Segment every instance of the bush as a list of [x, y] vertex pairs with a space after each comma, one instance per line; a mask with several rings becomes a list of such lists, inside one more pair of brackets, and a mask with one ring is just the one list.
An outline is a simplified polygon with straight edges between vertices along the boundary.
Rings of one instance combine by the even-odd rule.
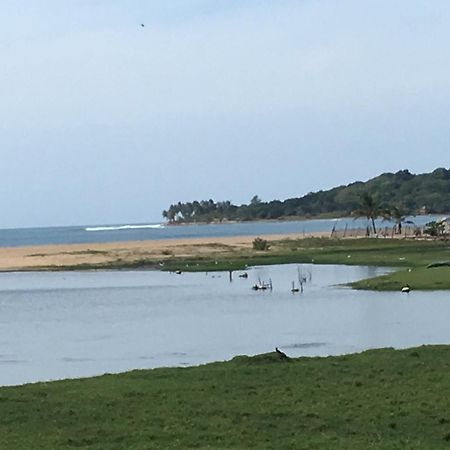
[[436, 237], [442, 236], [444, 234], [445, 228], [443, 223], [441, 222], [440, 222], [433, 221], [426, 224], [424, 229], [424, 233], [431, 236]]
[[258, 237], [253, 240], [253, 249], [256, 250], [265, 251], [269, 250], [270, 246], [269, 242], [266, 240]]

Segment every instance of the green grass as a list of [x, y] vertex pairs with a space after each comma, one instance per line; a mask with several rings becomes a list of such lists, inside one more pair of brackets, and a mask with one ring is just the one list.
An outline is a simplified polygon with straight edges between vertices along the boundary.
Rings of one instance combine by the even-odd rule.
[[341, 240], [326, 238], [307, 238], [295, 240], [288, 239], [271, 242], [272, 248], [268, 251], [242, 251], [238, 254], [227, 256], [220, 255], [216, 258], [218, 263], [211, 258], [174, 258], [166, 261], [166, 266], [171, 268], [182, 267], [188, 264], [189, 270], [197, 270], [212, 269], [216, 266], [221, 270], [229, 266], [243, 268], [247, 265], [295, 263], [342, 264], [406, 267], [426, 265], [442, 259], [450, 258], [450, 243], [442, 241], [417, 241], [385, 239], [347, 239]]
[[0, 446], [1, 450], [38, 449], [142, 450], [147, 449], [362, 449], [450, 449], [450, 346], [434, 346], [398, 351], [383, 349], [347, 356], [320, 358], [301, 358], [283, 362], [273, 353], [254, 357], [238, 357], [229, 362], [211, 364], [199, 367], [145, 370], [87, 379], [45, 383], [0, 389]]
[[421, 267], [419, 268], [413, 268], [409, 270], [400, 270], [387, 275], [351, 283], [350, 286], [356, 289], [377, 290], [383, 291], [392, 290], [400, 291], [406, 284], [413, 290], [435, 290], [450, 289], [450, 267], [425, 268]]

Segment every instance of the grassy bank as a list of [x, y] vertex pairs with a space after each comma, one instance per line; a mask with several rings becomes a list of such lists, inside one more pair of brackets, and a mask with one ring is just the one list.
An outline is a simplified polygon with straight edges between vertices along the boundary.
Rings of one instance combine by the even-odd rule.
[[450, 267], [427, 268], [420, 267], [406, 270], [400, 270], [390, 274], [352, 283], [349, 285], [355, 289], [374, 290], [385, 291], [395, 290], [399, 291], [406, 285], [410, 286], [412, 290], [450, 290]]
[[295, 240], [291, 239], [272, 241], [270, 250], [265, 252], [248, 251], [224, 256], [219, 255], [215, 261], [210, 258], [187, 258], [179, 259], [175, 258], [166, 262], [166, 270], [204, 271], [221, 270], [243, 270], [246, 266], [272, 264], [301, 263], [385, 266], [400, 269], [391, 274], [350, 284], [357, 289], [386, 290], [399, 290], [407, 284], [414, 290], [435, 290], [450, 289], [450, 266], [428, 268], [427, 266], [436, 262], [450, 260], [450, 246], [448, 242], [442, 241], [418, 241], [394, 239], [345, 239], [341, 240], [326, 238], [308, 238]]
[[29, 449], [89, 449], [93, 450], [144, 449], [362, 449], [448, 449], [450, 445], [450, 378], [448, 374], [450, 363], [450, 346], [435, 346], [398, 351], [384, 349], [347, 356], [323, 358], [302, 358], [285, 361], [270, 353], [252, 358], [238, 357], [229, 362], [189, 368], [137, 371], [88, 379], [45, 383], [0, 389], [0, 447], [4, 450]]
[[450, 243], [445, 241], [385, 239], [366, 238], [354, 239], [312, 238], [271, 240], [269, 251], [257, 251], [250, 249], [242, 249], [236, 252], [231, 249], [226, 253], [219, 252], [205, 257], [181, 257], [169, 259], [165, 262], [166, 269], [187, 267], [190, 271], [210, 269], [215, 269], [225, 270], [230, 267], [241, 269], [249, 265], [295, 263], [339, 264], [366, 265], [400, 267], [417, 267], [427, 265], [445, 259], [450, 259]]
[[[173, 246], [163, 250], [159, 255], [135, 250], [126, 252], [110, 251], [101, 252], [106, 259], [102, 262], [75, 264], [28, 266], [24, 270], [63, 270], [152, 269], [172, 271], [230, 271], [243, 270], [249, 266], [274, 264], [299, 263], [333, 264], [384, 266], [403, 269], [390, 275], [365, 282], [354, 283], [353, 287], [361, 289], [398, 290], [407, 283], [414, 289], [450, 289], [450, 266], [427, 269], [428, 265], [441, 261], [450, 261], [450, 243], [443, 241], [372, 238], [348, 239], [312, 238], [271, 240], [269, 251], [257, 251], [251, 248], [251, 240], [247, 246], [212, 243]], [[90, 250], [96, 257], [100, 251]]]

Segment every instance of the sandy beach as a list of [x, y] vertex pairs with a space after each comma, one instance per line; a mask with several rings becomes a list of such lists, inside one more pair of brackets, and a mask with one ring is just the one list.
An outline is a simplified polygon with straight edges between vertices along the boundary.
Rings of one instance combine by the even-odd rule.
[[[0, 271], [14, 271], [63, 269], [86, 265], [101, 265], [114, 264], [119, 267], [121, 263], [125, 266], [131, 263], [146, 260], [163, 261], [168, 258], [176, 257], [225, 255], [251, 249], [255, 236], [234, 236], [230, 237], [199, 238], [137, 241], [101, 243], [53, 245], [18, 247], [6, 247], [0, 248]], [[329, 236], [329, 233], [310, 233], [308, 234], [295, 234], [267, 235], [263, 236], [266, 240], [273, 241], [281, 239], [296, 239], [315, 236]]]

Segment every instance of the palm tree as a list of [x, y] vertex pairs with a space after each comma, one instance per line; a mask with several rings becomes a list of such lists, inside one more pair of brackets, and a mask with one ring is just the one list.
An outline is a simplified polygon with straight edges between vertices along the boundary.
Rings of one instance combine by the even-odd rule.
[[[364, 192], [361, 196], [361, 203], [360, 208], [354, 211], [355, 218], [366, 217], [371, 224], [375, 235], [376, 233], [375, 219], [382, 215], [382, 211], [378, 203], [370, 193]], [[370, 233], [370, 228], [368, 225], [367, 230], [369, 236]]]
[[386, 218], [395, 222], [395, 229], [397, 234], [401, 234], [402, 232], [402, 223], [405, 222], [406, 218], [406, 211], [400, 207], [395, 206], [391, 208], [391, 209], [387, 211]]

